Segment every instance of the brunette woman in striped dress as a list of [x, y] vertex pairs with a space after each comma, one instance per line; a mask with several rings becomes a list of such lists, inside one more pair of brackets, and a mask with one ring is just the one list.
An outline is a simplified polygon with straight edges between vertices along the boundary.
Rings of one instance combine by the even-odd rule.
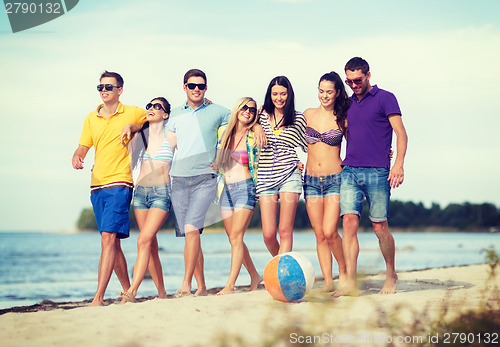
[[[293, 243], [293, 225], [297, 206], [302, 190], [302, 176], [298, 166], [300, 162], [295, 149], [299, 147], [306, 151], [307, 147], [304, 136], [306, 124], [304, 116], [300, 113], [295, 111], [294, 94], [290, 81], [284, 76], [279, 76], [272, 79], [267, 90], [263, 107], [259, 120], [267, 137], [267, 146], [262, 149], [259, 160], [257, 187], [257, 195], [259, 196], [264, 242], [272, 256], [291, 251]], [[279, 206], [280, 217], [278, 226], [276, 220]], [[277, 235], [278, 231], [280, 236], [278, 242]]]

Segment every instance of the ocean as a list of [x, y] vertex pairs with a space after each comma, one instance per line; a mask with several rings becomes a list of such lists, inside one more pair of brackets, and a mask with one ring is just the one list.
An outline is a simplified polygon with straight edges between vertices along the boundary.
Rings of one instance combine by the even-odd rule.
[[[80, 301], [93, 298], [97, 285], [97, 272], [100, 254], [100, 236], [98, 232], [63, 233], [11, 232], [0, 232], [0, 309], [36, 304], [44, 300], [57, 302]], [[485, 254], [481, 250], [492, 246], [500, 253], [500, 233], [430, 232], [393, 233], [396, 243], [396, 269], [402, 271], [485, 263]], [[202, 237], [202, 247], [205, 259], [205, 275], [208, 288], [221, 287], [225, 286], [229, 273], [230, 265], [230, 247], [226, 233], [204, 233]], [[184, 272], [184, 261], [183, 256], [184, 240], [169, 232], [158, 233], [158, 238], [167, 294], [173, 294], [181, 284]], [[358, 262], [358, 271], [370, 274], [385, 271], [385, 265], [378, 246], [378, 240], [372, 232], [359, 233], [360, 251]], [[261, 275], [271, 257], [264, 244], [261, 232], [247, 232], [244, 238], [257, 269]], [[294, 232], [294, 250], [307, 257], [313, 264], [316, 276], [321, 276], [316, 250], [315, 235], [311, 232]], [[136, 244], [138, 233], [132, 232], [131, 237], [121, 242], [131, 275], [137, 252]], [[118, 292], [122, 289], [116, 277], [113, 273], [104, 298], [119, 298]], [[145, 279], [139, 288], [138, 297], [157, 295], [156, 289], [151, 279]], [[243, 266], [236, 286], [248, 285], [251, 279]], [[338, 269], [334, 260], [334, 276], [338, 275]], [[193, 278], [193, 290], [197, 283]]]

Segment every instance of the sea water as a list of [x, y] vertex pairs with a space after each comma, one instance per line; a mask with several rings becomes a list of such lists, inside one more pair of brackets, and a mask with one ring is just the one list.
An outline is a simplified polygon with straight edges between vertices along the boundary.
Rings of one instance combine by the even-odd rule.
[[[100, 255], [100, 237], [98, 232], [64, 233], [0, 232], [0, 309], [17, 306], [31, 305], [46, 300], [57, 302], [79, 301], [93, 298], [97, 285], [97, 272]], [[500, 253], [500, 233], [416, 232], [410, 233], [394, 233], [396, 244], [396, 267], [398, 271], [418, 270], [429, 268], [476, 264], [485, 262], [485, 253], [480, 250], [493, 246]], [[231, 251], [226, 233], [207, 233], [202, 235], [202, 247], [204, 255], [206, 284], [208, 288], [221, 287], [225, 286], [229, 274]], [[181, 284], [184, 273], [184, 239], [175, 237], [173, 233], [162, 232], [157, 235], [167, 294], [174, 294]], [[372, 232], [359, 233], [360, 253], [358, 260], [358, 270], [367, 273], [377, 273], [385, 270], [385, 264], [378, 245], [378, 240]], [[294, 232], [293, 250], [299, 252], [308, 258], [313, 264], [316, 276], [322, 276], [316, 253], [316, 240], [313, 232]], [[271, 257], [264, 244], [261, 232], [247, 232], [244, 238], [256, 267], [261, 275]], [[131, 275], [137, 254], [136, 244], [138, 233], [132, 232], [130, 238], [122, 241], [122, 246]], [[139, 289], [137, 297], [158, 295], [152, 279], [145, 279]], [[113, 273], [104, 298], [119, 298], [118, 292], [122, 289], [118, 280]], [[243, 266], [236, 286], [248, 285], [251, 279]], [[338, 268], [334, 261], [334, 276], [338, 275]], [[193, 290], [197, 283], [193, 278]]]

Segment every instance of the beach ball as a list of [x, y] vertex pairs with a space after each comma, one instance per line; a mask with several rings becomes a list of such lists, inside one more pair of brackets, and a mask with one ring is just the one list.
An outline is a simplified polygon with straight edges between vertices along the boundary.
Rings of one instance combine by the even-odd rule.
[[287, 253], [279, 254], [269, 261], [264, 270], [264, 281], [265, 287], [274, 299], [285, 302], [289, 302], [301, 299], [313, 286], [315, 278], [313, 265], [307, 258], [296, 252], [289, 252]]

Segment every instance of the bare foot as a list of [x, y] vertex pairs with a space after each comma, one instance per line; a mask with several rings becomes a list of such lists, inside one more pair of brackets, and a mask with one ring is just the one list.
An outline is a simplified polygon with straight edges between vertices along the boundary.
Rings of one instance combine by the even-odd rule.
[[319, 292], [332, 292], [334, 291], [334, 287], [333, 280], [332, 282], [326, 283], [325, 284], [322, 288], [319, 289]]
[[259, 284], [263, 281], [263, 277], [259, 275], [255, 277], [253, 277], [251, 278], [250, 291], [253, 291], [257, 289]]
[[183, 284], [177, 291], [177, 293], [181, 296], [186, 295], [190, 295], [191, 293], [191, 287]]
[[386, 281], [383, 288], [380, 290], [379, 294], [395, 294], [396, 290], [396, 286], [398, 278], [397, 274], [395, 273], [392, 274], [388, 273], [386, 275]]
[[333, 298], [337, 298], [341, 296], [357, 296], [359, 295], [359, 291], [356, 284], [349, 285], [345, 284], [347, 285], [339, 285], [337, 289], [332, 294]]
[[207, 296], [208, 294], [207, 289], [206, 291], [206, 287], [204, 288], [198, 288], [195, 293], [194, 295], [197, 296]]
[[119, 293], [122, 298], [122, 302], [121, 300], [120, 305], [124, 304], [128, 302], [134, 303], [135, 301], [135, 297], [132, 293], [124, 292], [119, 292]]
[[88, 307], [92, 307], [103, 306], [103, 302], [101, 302], [97, 300], [94, 299], [89, 305]]
[[217, 296], [221, 295], [232, 294], [234, 293], [234, 286], [227, 286], [224, 288], [216, 294]]
[[159, 293], [158, 297], [161, 299], [167, 298], [167, 296], [166, 292], [164, 288], [161, 289], [163, 290], [159, 290], [158, 295]]

